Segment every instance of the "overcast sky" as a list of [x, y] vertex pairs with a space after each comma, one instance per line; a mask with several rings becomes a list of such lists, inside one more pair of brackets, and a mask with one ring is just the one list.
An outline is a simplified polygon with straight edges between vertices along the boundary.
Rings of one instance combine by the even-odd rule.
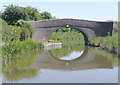
[[[31, 0], [27, 1], [27, 0], [22, 2], [20, 1], [16, 2], [15, 0], [10, 1], [12, 0], [7, 1], [9, 0], [3, 0], [1, 6], [2, 6], [1, 8], [2, 12], [4, 10], [4, 6], [11, 5], [11, 4], [15, 5], [24, 6], [24, 7], [29, 6], [36, 8], [41, 12], [46, 11], [50, 12], [53, 16], [55, 16], [59, 18], [72, 18], [79, 19], [92, 20], [99, 21], [114, 20], [118, 20], [118, 4], [117, 0], [109, 0], [109, 3], [108, 0], [104, 0], [104, 2], [98, 2], [98, 0], [94, 1], [96, 0], [91, 0], [89, 1], [91, 2], [87, 2], [90, 0], [78, 0], [80, 2], [76, 2], [76, 0], [74, 0], [74, 3], [73, 0], [69, 0], [69, 2], [56, 2], [53, 0], [49, 0], [52, 2], [48, 2], [48, 0], [44, 0], [45, 1], [43, 2], [42, 2], [43, 0], [40, 1], [36, 0]], [[55, 0], [58, 1], [60, 0]]]

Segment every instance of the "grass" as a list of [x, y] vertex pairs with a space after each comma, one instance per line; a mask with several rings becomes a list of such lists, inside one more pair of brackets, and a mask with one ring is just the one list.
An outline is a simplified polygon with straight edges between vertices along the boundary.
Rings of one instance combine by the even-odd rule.
[[[65, 31], [61, 31], [61, 29], [60, 29], [57, 31], [53, 32], [49, 39], [51, 43], [51, 40], [53, 42], [57, 42], [55, 41], [59, 42], [57, 41], [62, 42], [63, 45], [72, 45], [75, 44], [73, 45], [78, 44], [83, 44], [83, 46], [85, 42], [84, 41], [84, 37], [81, 32], [80, 32], [76, 30], [72, 30], [72, 28], [69, 32], [69, 30]], [[68, 29], [67, 27], [66, 29]], [[62, 27], [62, 29], [63, 29], [63, 28]], [[65, 29], [65, 28], [64, 27], [64, 29]]]
[[97, 44], [101, 44], [101, 48], [105, 49], [106, 50], [110, 51], [114, 53], [117, 53], [118, 51], [118, 32], [114, 32], [112, 36], [102, 37], [97, 37], [90, 39], [90, 43], [93, 44], [93, 43]]
[[39, 48], [43, 47], [42, 43], [38, 43], [34, 42], [31, 40], [28, 40], [24, 41], [20, 42], [22, 41], [14, 41], [10, 42], [7, 44], [3, 46], [2, 47], [2, 52], [3, 50], [2, 54], [6, 56], [14, 56], [18, 54], [21, 54], [27, 51], [36, 50], [41, 49]]

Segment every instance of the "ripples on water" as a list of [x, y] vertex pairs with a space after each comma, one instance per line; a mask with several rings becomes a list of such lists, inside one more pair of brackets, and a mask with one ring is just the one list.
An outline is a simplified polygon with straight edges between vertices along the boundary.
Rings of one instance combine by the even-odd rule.
[[95, 83], [108, 83], [106, 82], [113, 83], [117, 83], [118, 73], [117, 63], [118, 59], [116, 55], [113, 55], [111, 54], [98, 49], [98, 48], [85, 47], [80, 45], [72, 46], [53, 46], [45, 47], [44, 50], [26, 53], [21, 55], [16, 58], [9, 61], [9, 60], [6, 62], [10, 62], [12, 63], [3, 64], [3, 74], [2, 72], [3, 79], [3, 83], [14, 82], [19, 83], [55, 83], [53, 82], [60, 83], [66, 83], [64, 82], [71, 83]]

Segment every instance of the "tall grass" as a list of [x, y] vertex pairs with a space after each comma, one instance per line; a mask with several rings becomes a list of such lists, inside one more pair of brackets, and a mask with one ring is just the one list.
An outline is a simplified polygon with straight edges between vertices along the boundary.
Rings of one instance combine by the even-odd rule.
[[18, 40], [19, 41], [14, 41], [10, 42], [2, 47], [2, 51], [3, 55], [9, 56], [13, 56], [19, 54], [20, 54], [26, 51], [36, 50], [42, 47], [43, 47], [42, 43], [36, 43], [31, 40], [27, 40], [22, 42]]

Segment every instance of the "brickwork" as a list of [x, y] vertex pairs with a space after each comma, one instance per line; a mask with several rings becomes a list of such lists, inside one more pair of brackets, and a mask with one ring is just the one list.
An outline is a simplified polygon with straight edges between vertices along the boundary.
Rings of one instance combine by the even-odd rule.
[[80, 31], [81, 31], [81, 32], [84, 36], [85, 40], [85, 44], [88, 44], [89, 43], [89, 39], [95, 37], [99, 37], [99, 36], [103, 37], [107, 36], [108, 32], [109, 32], [112, 37], [113, 23], [114, 22], [106, 22], [90, 21], [86, 20], [74, 19], [57, 19], [55, 20], [50, 20], [34, 21], [28, 21], [28, 23], [30, 23], [35, 29], [35, 31], [33, 35], [33, 39], [32, 37], [33, 40], [38, 42], [47, 41], [49, 40], [49, 37], [52, 33], [53, 32], [58, 29], [65, 27], [67, 28], [68, 27], [76, 29]]

